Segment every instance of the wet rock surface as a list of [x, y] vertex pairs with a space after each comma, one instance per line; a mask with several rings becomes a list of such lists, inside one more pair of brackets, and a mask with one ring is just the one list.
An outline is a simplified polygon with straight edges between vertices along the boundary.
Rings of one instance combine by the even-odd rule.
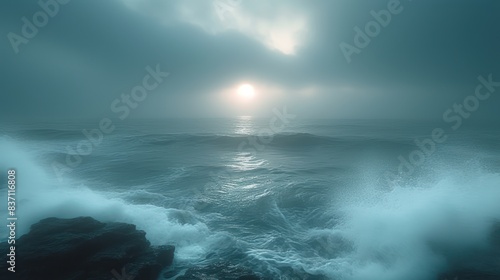
[[[156, 279], [163, 268], [171, 264], [173, 260], [175, 248], [171, 246], [152, 247], [145, 237], [145, 232], [136, 229], [135, 225], [120, 223], [102, 223], [90, 217], [79, 217], [72, 219], [47, 218], [33, 225], [29, 233], [16, 240], [16, 250], [15, 273], [7, 271], [8, 264], [5, 260], [0, 264], [1, 274], [1, 279], [95, 279], [117, 279], [121, 280], [144, 279]], [[5, 243], [0, 245], [0, 251], [6, 253], [11, 246]]]

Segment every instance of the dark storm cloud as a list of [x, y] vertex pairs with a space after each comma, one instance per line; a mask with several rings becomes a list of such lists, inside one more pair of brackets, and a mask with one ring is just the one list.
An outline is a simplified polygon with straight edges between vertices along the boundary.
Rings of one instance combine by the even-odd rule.
[[[337, 117], [438, 117], [450, 105], [473, 92], [477, 76], [492, 73], [500, 81], [500, 26], [496, 17], [500, 9], [499, 1], [401, 1], [404, 10], [391, 20], [360, 54], [353, 55], [351, 64], [347, 62], [339, 47], [342, 42], [353, 44], [355, 26], [362, 27], [373, 19], [369, 11], [387, 9], [387, 1], [279, 1], [264, 5], [262, 1], [242, 1], [238, 8], [264, 19], [272, 19], [289, 8], [306, 18], [306, 31], [299, 41], [294, 55], [286, 55], [269, 47], [246, 30], [232, 29], [210, 33], [205, 26], [221, 24], [210, 3], [186, 5], [187, 1], [140, 1], [128, 6], [122, 1], [72, 1], [60, 7], [60, 11], [26, 44], [19, 44], [19, 53], [15, 54], [7, 36], [10, 31], [21, 35], [22, 17], [30, 19], [40, 8], [36, 1], [10, 1], [1, 2], [0, 21], [2, 60], [0, 113], [2, 117], [72, 117], [101, 118], [110, 112], [109, 106], [113, 100], [139, 83], [144, 75], [146, 66], [160, 64], [162, 69], [172, 74], [140, 107], [136, 116], [218, 116], [223, 108], [205, 101], [208, 94], [242, 80], [251, 80], [283, 88], [287, 95], [281, 102], [294, 107], [304, 116]], [[300, 89], [314, 87], [319, 93], [316, 98], [306, 101], [295, 97]], [[197, 11], [195, 22], [182, 18], [185, 8]], [[484, 116], [497, 117], [493, 105], [479, 111]]]

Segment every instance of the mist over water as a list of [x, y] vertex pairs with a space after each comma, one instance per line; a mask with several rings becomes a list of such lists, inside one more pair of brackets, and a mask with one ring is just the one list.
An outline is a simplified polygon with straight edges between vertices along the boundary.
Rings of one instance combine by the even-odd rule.
[[[55, 128], [43, 124], [4, 127], [0, 141], [1, 169], [16, 168], [18, 176], [18, 234], [27, 233], [30, 225], [45, 217], [62, 217], [91, 216], [102, 221], [118, 221], [136, 224], [153, 244], [176, 244], [176, 266], [179, 270], [190, 265], [225, 260], [235, 261], [273, 279], [293, 279], [290, 271], [326, 276], [331, 279], [363, 280], [436, 279], [437, 275], [450, 269], [471, 268], [487, 271], [499, 260], [492, 258], [491, 233], [496, 222], [500, 221], [500, 181], [498, 153], [499, 130], [492, 127], [465, 129], [451, 136], [416, 172], [390, 184], [383, 179], [383, 171], [397, 169], [399, 155], [415, 150], [414, 139], [424, 137], [434, 126], [430, 124], [401, 123], [397, 125], [371, 122], [298, 121], [281, 133], [273, 136], [264, 149], [253, 152], [238, 150], [239, 143], [257, 134], [266, 124], [266, 120], [229, 119], [221, 120], [145, 123], [131, 123], [119, 128], [83, 159], [82, 164], [65, 174], [60, 182], [50, 166], [55, 161], [64, 162], [66, 145], [75, 145], [84, 138], [80, 130], [88, 124], [71, 123]], [[6, 199], [2, 191], [0, 199]]]
[[[31, 1], [2, 0], [0, 6], [1, 51], [0, 96], [0, 197], [10, 214], [0, 210], [0, 218], [17, 217], [0, 234], [0, 247], [6, 250], [7, 278], [120, 278], [109, 269], [126, 270], [138, 279], [160, 276], [160, 280], [191, 278], [218, 279], [252, 273], [262, 280], [500, 280], [500, 57], [499, 0], [449, 0], [445, 1], [375, 0], [358, 1], [324, 0], [307, 1], [263, 0], [124, 0], [100, 1], [41, 0]], [[47, 242], [18, 242], [17, 249], [7, 242], [28, 233], [32, 225], [47, 217], [70, 218], [88, 216], [103, 222], [121, 222], [135, 225], [154, 246], [148, 246], [139, 232], [131, 232], [130, 242], [101, 242], [115, 238], [88, 236], [96, 253], [82, 261], [72, 258], [80, 247], [65, 246], [86, 233], [65, 234], [44, 254]], [[105, 232], [121, 234], [126, 225], [106, 225]], [[15, 185], [15, 201], [9, 201], [8, 187]], [[51, 229], [64, 220], [46, 224]], [[6, 170], [13, 179], [8, 183]]]

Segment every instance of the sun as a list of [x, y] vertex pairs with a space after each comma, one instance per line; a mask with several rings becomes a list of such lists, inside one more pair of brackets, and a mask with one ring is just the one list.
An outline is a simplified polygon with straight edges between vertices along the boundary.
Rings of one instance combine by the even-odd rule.
[[255, 90], [253, 86], [249, 84], [244, 84], [240, 86], [239, 87], [237, 91], [237, 92], [239, 96], [245, 99], [252, 99], [255, 95]]

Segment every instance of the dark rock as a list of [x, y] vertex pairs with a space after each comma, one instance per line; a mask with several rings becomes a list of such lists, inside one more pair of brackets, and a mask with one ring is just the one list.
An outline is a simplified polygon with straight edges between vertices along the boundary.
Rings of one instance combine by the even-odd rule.
[[[16, 272], [13, 278], [14, 273], [7, 271], [8, 265], [4, 259], [0, 264], [0, 279], [6, 279], [86, 279], [107, 279], [129, 280], [136, 279], [156, 279], [162, 269], [172, 263], [175, 248], [171, 246], [152, 247], [145, 237], [145, 232], [136, 229], [134, 225], [122, 223], [102, 223], [89, 217], [80, 217], [72, 219], [66, 219], [50, 218], [42, 220], [32, 226], [30, 232], [16, 241]], [[9, 244], [5, 243], [0, 245], [0, 252], [7, 252]]]
[[176, 280], [261, 280], [261, 278], [253, 273], [251, 270], [224, 262], [219, 262], [211, 265], [206, 266], [202, 267], [197, 267], [188, 269], [184, 275], [177, 278]]
[[490, 236], [488, 250], [470, 253], [467, 260], [458, 264], [452, 263], [448, 272], [439, 275], [438, 280], [500, 280], [500, 221], [494, 224]]

